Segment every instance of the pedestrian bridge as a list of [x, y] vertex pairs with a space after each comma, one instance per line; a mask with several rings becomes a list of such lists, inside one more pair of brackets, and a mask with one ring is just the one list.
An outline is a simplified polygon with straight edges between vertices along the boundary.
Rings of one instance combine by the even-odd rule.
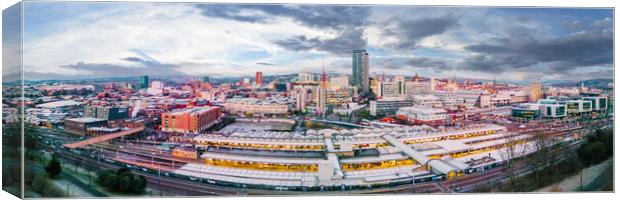
[[81, 147], [92, 144], [99, 143], [113, 139], [141, 132], [144, 130], [144, 126], [140, 126], [140, 127], [122, 131], [120, 132], [103, 135], [90, 138], [73, 143], [62, 145], [64, 146], [72, 149]]
[[311, 119], [310, 121], [318, 122], [328, 124], [332, 124], [337, 125], [354, 128], [371, 128], [373, 127], [367, 126], [366, 126], [350, 123], [338, 121], [333, 121], [318, 119]]

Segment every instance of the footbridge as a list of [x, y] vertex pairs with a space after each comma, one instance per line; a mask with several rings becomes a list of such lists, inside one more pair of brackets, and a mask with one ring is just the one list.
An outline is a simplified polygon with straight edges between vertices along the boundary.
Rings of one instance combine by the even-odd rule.
[[92, 144], [99, 143], [117, 138], [141, 132], [145, 129], [144, 128], [143, 125], [139, 127], [135, 128], [118, 132], [116, 133], [107, 134], [90, 138], [73, 143], [62, 145], [64, 146], [72, 149], [81, 147]]

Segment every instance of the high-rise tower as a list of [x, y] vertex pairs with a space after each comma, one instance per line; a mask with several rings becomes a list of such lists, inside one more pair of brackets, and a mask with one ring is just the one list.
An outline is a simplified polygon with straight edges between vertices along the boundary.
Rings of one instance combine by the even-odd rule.
[[352, 59], [352, 86], [358, 89], [358, 93], [364, 93], [368, 92], [369, 86], [369, 60], [367, 51], [364, 49], [353, 50]]
[[263, 73], [259, 71], [256, 72], [255, 81], [256, 85], [259, 86], [262, 84], [263, 84]]
[[141, 76], [139, 79], [139, 89], [145, 89], [149, 87], [149, 77], [147, 76]]

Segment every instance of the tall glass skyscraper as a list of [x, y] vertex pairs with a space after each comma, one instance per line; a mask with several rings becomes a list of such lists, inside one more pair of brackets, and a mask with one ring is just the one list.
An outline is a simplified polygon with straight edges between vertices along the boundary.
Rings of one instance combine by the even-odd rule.
[[369, 65], [368, 54], [365, 49], [359, 49], [353, 50], [352, 59], [352, 86], [357, 88], [358, 93], [364, 93], [368, 92], [369, 88]]
[[141, 89], [148, 88], [149, 86], [149, 77], [147, 76], [141, 76], [139, 80], [139, 88]]

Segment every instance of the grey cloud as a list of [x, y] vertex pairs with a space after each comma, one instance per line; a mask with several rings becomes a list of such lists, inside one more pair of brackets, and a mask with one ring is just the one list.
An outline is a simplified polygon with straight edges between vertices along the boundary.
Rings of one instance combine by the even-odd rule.
[[[275, 44], [286, 49], [296, 51], [319, 50], [341, 55], [349, 54], [352, 49], [366, 47], [367, 41], [363, 34], [365, 26], [368, 24], [367, 18], [370, 14], [370, 7], [358, 6], [325, 6], [303, 5], [230, 5], [208, 4], [196, 5], [201, 11], [202, 15], [209, 17], [215, 17], [245, 22], [258, 23], [269, 23], [273, 17], [284, 17], [289, 18], [302, 25], [336, 32], [338, 35], [332, 39], [308, 38], [302, 35], [284, 39], [272, 41]], [[253, 11], [254, 15], [240, 14], [245, 11]]]
[[179, 70], [182, 65], [188, 65], [192, 63], [174, 64], [161, 63], [145, 54], [142, 55], [149, 59], [145, 59], [136, 57], [131, 57], [121, 58], [120, 60], [136, 63], [139, 66], [130, 66], [113, 64], [103, 63], [95, 63], [79, 62], [74, 64], [62, 65], [60, 67], [73, 70], [81, 74], [85, 74], [90, 76], [99, 77], [129, 76], [147, 75], [160, 76], [167, 76], [188, 75]]
[[150, 75], [161, 76], [187, 75], [179, 71], [175, 68], [169, 67], [155, 66], [143, 67], [127, 66], [111, 64], [101, 63], [92, 63], [78, 62], [78, 63], [66, 65], [61, 65], [60, 67], [73, 70], [81, 74], [86, 74], [90, 76], [99, 77], [127, 76]]
[[399, 49], [412, 49], [417, 48], [420, 40], [430, 36], [441, 34], [448, 30], [450, 28], [458, 24], [458, 18], [449, 15], [445, 15], [447, 16], [432, 18], [396, 18], [392, 20], [393, 22], [386, 27], [381, 35], [386, 36], [395, 36], [399, 41], [389, 45], [394, 48]]
[[259, 62], [255, 64], [261, 65], [272, 66], [276, 64], [262, 62]]
[[382, 68], [394, 70], [406, 68], [421, 69], [425, 69], [432, 70], [439, 73], [447, 70], [451, 70], [451, 67], [448, 62], [438, 58], [426, 57], [416, 57], [412, 58], [388, 58], [377, 61], [374, 66], [382, 67]]
[[357, 28], [355, 29], [349, 29], [345, 30], [342, 34], [335, 38], [326, 40], [322, 42], [319, 48], [321, 50], [327, 51], [336, 54], [342, 55], [346, 55], [350, 54], [353, 49], [358, 49], [365, 48], [367, 44], [367, 40], [363, 35], [363, 30]]
[[136, 57], [128, 57], [126, 58], [122, 58], [121, 60], [137, 63], [147, 67], [157, 67], [170, 68], [177, 67], [177, 65], [171, 64], [163, 64], [156, 60], [152, 59], [144, 59]]
[[519, 29], [519, 33], [507, 34], [508, 35], [522, 35], [519, 37], [512, 37], [500, 38], [493, 40], [489, 43], [478, 44], [466, 46], [465, 50], [476, 54], [464, 59], [459, 68], [473, 71], [492, 72], [500, 72], [522, 68], [526, 68], [538, 66], [538, 71], [545, 71], [552, 74], [566, 74], [570, 71], [582, 67], [609, 65], [613, 63], [613, 32], [608, 19], [602, 19], [594, 22], [588, 25], [582, 25], [586, 30], [578, 31], [564, 37], [549, 39], [538, 39], [525, 31]]
[[[199, 4], [195, 6], [200, 9], [203, 16], [210, 17], [215, 17], [240, 21], [258, 23], [268, 23], [270, 16], [285, 17], [289, 17], [297, 22], [308, 26], [320, 28], [336, 28], [344, 26], [362, 26], [366, 24], [366, 18], [370, 13], [369, 7], [360, 6], [336, 6], [292, 5], [259, 5], [237, 4], [230, 4], [226, 5], [218, 4]], [[242, 11], [257, 11], [263, 14], [250, 15], [242, 14]]]
[[485, 72], [490, 73], [500, 73], [507, 69], [515, 69], [527, 67], [533, 65], [537, 63], [537, 61], [530, 59], [525, 58], [517, 55], [492, 55], [479, 54], [464, 59], [460, 65], [460, 69]]
[[273, 43], [283, 48], [295, 51], [306, 51], [311, 49], [329, 52], [338, 55], [349, 55], [353, 49], [358, 49], [366, 47], [367, 42], [363, 34], [363, 30], [357, 29], [348, 29], [343, 31], [343, 33], [335, 38], [322, 40], [317, 37], [313, 38], [308, 38], [302, 35], [293, 37], [286, 39], [273, 41]]
[[447, 63], [441, 60], [431, 58], [423, 57], [421, 58], [412, 58], [405, 61], [407, 64], [414, 68], [422, 68], [431, 69], [438, 72], [444, 71], [446, 70], [450, 70], [450, 68]]
[[[610, 70], [601, 70], [592, 72], [588, 72], [587, 75], [588, 77], [597, 78], [614, 78], [614, 70], [612, 69], [608, 69]], [[580, 76], [579, 74], [575, 74], [575, 77], [579, 77]]]
[[300, 35], [298, 36], [293, 37], [286, 39], [273, 41], [273, 43], [284, 48], [295, 51], [303, 51], [312, 49], [316, 47], [316, 46], [320, 46], [321, 42], [318, 38], [307, 38], [306, 36]]

